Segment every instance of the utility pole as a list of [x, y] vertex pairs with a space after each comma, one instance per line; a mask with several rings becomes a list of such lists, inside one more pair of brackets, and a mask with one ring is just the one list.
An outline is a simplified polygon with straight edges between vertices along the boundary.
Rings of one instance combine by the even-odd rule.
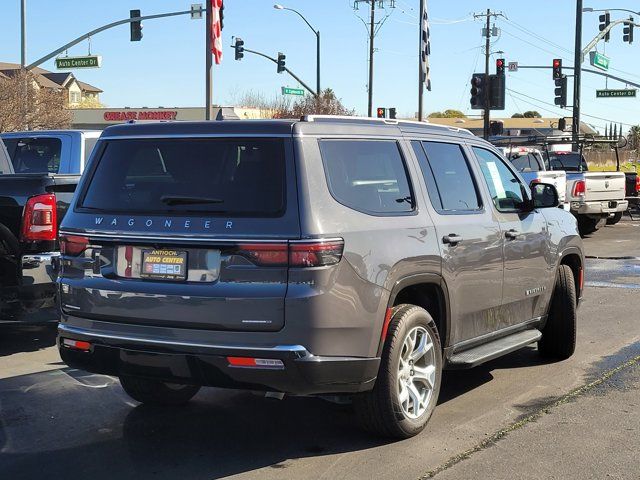
[[419, 44], [419, 60], [418, 64], [419, 66], [418, 70], [419, 74], [418, 95], [418, 121], [423, 121], [423, 106], [424, 84], [422, 59], [423, 51], [423, 16], [425, 9], [425, 0], [420, 0], [420, 16], [419, 39], [418, 46]]
[[206, 12], [205, 17], [206, 27], [205, 29], [206, 33], [205, 50], [206, 48], [205, 77], [205, 120], [212, 120], [212, 41], [211, 37], [212, 31], [212, 5], [210, 1], [206, 1]]
[[581, 83], [582, 57], [582, 16], [583, 0], [576, 0], [576, 19], [574, 57], [574, 80], [572, 132], [573, 149], [578, 149], [577, 140], [580, 133], [580, 105]]
[[21, 0], [21, 66], [23, 69], [26, 65], [26, 0]]
[[368, 91], [368, 117], [372, 117], [373, 107], [373, 72], [374, 50], [375, 24], [375, 0], [371, 0], [370, 21], [369, 46], [369, 68]]

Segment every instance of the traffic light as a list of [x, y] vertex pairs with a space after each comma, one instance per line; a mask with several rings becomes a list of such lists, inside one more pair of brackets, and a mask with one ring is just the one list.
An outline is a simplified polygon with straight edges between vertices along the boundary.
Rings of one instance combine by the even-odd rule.
[[505, 73], [505, 59], [501, 58], [500, 58], [496, 60], [496, 75], [504, 75]]
[[244, 42], [241, 38], [237, 37], [236, 37], [234, 46], [235, 54], [235, 60], [241, 60], [244, 56]]
[[[610, 24], [610, 14], [611, 13], [607, 12], [605, 13], [600, 15], [599, 18], [600, 23], [599, 26], [599, 31], [602, 31], [601, 32], [607, 28]], [[610, 38], [610, 32], [607, 32], [604, 37], [604, 41], [608, 42]]]
[[483, 73], [474, 73], [471, 79], [471, 83], [472, 87], [470, 91], [471, 95], [470, 103], [472, 109], [485, 109], [486, 92], [486, 88], [488, 88], [486, 75]]
[[505, 81], [505, 77], [504, 72], [503, 74], [489, 75], [489, 106], [491, 110], [505, 110], [505, 92], [506, 88]]
[[377, 118], [386, 118], [386, 115], [387, 109], [382, 107], [378, 107], [377, 110]]
[[[130, 41], [140, 41], [143, 36], [142, 30], [143, 26], [141, 21], [130, 21]], [[130, 10], [130, 19], [141, 17], [141, 10]]]
[[388, 109], [389, 114], [389, 118], [392, 119], [396, 119], [397, 111], [395, 107], [392, 107]]
[[624, 24], [623, 33], [623, 41], [628, 43], [631, 44], [633, 43], [633, 37], [634, 21], [633, 17], [629, 17], [629, 22]]
[[566, 107], [567, 103], [567, 75], [562, 75], [561, 77], [555, 80], [555, 96], [554, 103], [562, 108]]
[[504, 131], [504, 125], [503, 121], [491, 121], [490, 124], [490, 133], [492, 136], [496, 136], [503, 135]]
[[285, 61], [286, 57], [285, 54], [279, 52], [278, 54], [277, 61], [277, 73], [281, 73], [285, 71]]
[[566, 118], [562, 117], [564, 118], [560, 118], [558, 122], [558, 130], [565, 132], [567, 128], [567, 123]]
[[553, 71], [553, 80], [558, 79], [562, 77], [562, 59], [553, 59], [552, 65]]

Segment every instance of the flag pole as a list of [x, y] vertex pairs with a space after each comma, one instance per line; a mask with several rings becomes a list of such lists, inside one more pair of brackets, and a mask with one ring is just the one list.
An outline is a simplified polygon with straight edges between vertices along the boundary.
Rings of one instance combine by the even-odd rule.
[[423, 38], [424, 6], [425, 0], [420, 0], [420, 11], [419, 34], [419, 44], [418, 67], [419, 76], [418, 99], [418, 121], [423, 121], [423, 107], [424, 85], [424, 80], [423, 63], [422, 59], [424, 46], [423, 43]]
[[206, 26], [206, 39], [205, 43], [206, 47], [206, 63], [205, 86], [205, 120], [211, 120], [212, 116], [212, 37], [212, 5], [211, 0], [206, 0], [206, 12], [205, 16]]

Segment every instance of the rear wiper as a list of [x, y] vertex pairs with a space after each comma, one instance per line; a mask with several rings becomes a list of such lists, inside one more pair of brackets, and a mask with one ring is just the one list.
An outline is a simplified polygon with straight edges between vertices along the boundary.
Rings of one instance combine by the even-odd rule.
[[224, 200], [216, 198], [203, 197], [189, 196], [185, 196], [163, 195], [160, 200], [165, 204], [170, 206], [179, 205], [211, 204], [217, 204], [224, 203]]

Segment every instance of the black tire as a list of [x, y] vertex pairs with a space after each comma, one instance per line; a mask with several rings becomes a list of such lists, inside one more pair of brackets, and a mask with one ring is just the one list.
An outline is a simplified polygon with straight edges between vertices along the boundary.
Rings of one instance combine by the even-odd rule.
[[200, 389], [199, 386], [168, 383], [144, 378], [128, 376], [121, 376], [120, 383], [127, 394], [136, 401], [146, 404], [163, 405], [179, 405], [187, 403]]
[[578, 216], [578, 230], [581, 236], [584, 236], [593, 233], [599, 229], [600, 220], [589, 217], [583, 216]]
[[[353, 402], [356, 416], [364, 430], [381, 436], [396, 438], [409, 438], [421, 432], [430, 418], [437, 403], [442, 378], [442, 354], [439, 335], [434, 321], [430, 314], [421, 307], [407, 304], [395, 306], [388, 329], [379, 370], [373, 390], [354, 397]], [[399, 375], [398, 368], [405, 340], [414, 327], [422, 327], [428, 333], [433, 344], [435, 375], [431, 395], [424, 412], [416, 418], [411, 418], [405, 414], [399, 399]]]
[[572, 356], [575, 350], [576, 342], [577, 312], [576, 290], [574, 277], [571, 268], [566, 265], [560, 265], [558, 271], [547, 322], [542, 332], [542, 337], [538, 344], [538, 349], [541, 356], [550, 359], [563, 360]]
[[614, 225], [618, 223], [621, 219], [623, 214], [623, 212], [616, 212], [613, 216], [608, 218], [606, 222], [607, 225]]

